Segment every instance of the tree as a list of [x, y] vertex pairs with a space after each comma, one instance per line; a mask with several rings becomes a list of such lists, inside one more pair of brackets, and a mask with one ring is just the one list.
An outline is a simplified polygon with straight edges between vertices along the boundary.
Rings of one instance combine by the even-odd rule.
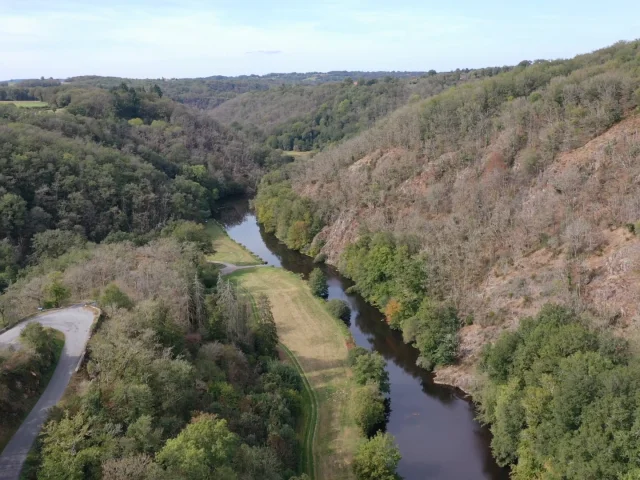
[[379, 433], [371, 439], [366, 441], [359, 446], [353, 461], [353, 467], [357, 480], [398, 480], [398, 476], [396, 472], [397, 466], [401, 458], [399, 450], [393, 438], [389, 433]]
[[351, 313], [350, 307], [346, 301], [339, 299], [332, 299], [327, 302], [327, 308], [331, 314], [334, 317], [348, 323], [350, 321]]
[[184, 478], [199, 480], [206, 480], [217, 478], [215, 472], [229, 466], [238, 443], [238, 437], [227, 429], [227, 421], [217, 419], [213, 414], [200, 414], [192, 419], [191, 423], [185, 427], [177, 437], [168, 440], [163, 448], [156, 456], [156, 460], [172, 474]]
[[309, 284], [312, 294], [318, 297], [322, 298], [326, 298], [328, 295], [328, 285], [326, 277], [323, 272], [319, 268], [315, 268], [311, 273], [308, 280]]
[[355, 411], [355, 416], [356, 422], [361, 429], [364, 435], [369, 436], [375, 433], [377, 428], [383, 424], [385, 419], [385, 411], [384, 398], [378, 388], [375, 384], [369, 384], [360, 388], [356, 391], [353, 399]]
[[277, 352], [278, 336], [276, 324], [271, 309], [271, 305], [267, 296], [263, 294], [257, 295], [256, 303], [258, 323], [254, 331], [255, 334], [256, 350], [260, 355], [271, 356], [275, 356]]
[[386, 363], [383, 357], [377, 352], [372, 352], [366, 351], [366, 353], [358, 356], [353, 363], [354, 376], [357, 382], [361, 385], [365, 385], [369, 383], [375, 384], [381, 392], [389, 392], [390, 387], [389, 382], [389, 376], [385, 367]]
[[7, 237], [17, 239], [26, 220], [27, 210], [27, 204], [25, 200], [19, 196], [11, 193], [5, 193], [0, 199], [0, 237]]
[[71, 296], [71, 291], [62, 281], [62, 275], [60, 272], [56, 272], [50, 275], [50, 283], [45, 286], [45, 293], [44, 306], [47, 308], [57, 308], [63, 305]]
[[106, 288], [99, 300], [99, 304], [102, 306], [111, 306], [117, 308], [123, 308], [129, 310], [134, 307], [134, 302], [119, 288], [117, 284], [111, 282]]

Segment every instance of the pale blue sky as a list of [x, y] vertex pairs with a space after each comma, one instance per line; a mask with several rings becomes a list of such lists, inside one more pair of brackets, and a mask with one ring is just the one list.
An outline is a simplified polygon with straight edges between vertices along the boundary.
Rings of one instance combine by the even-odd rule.
[[131, 0], [93, 1], [71, 0], [0, 0], [0, 79], [51, 76], [58, 78], [84, 74], [92, 74], [134, 77], [185, 77], [299, 71], [358, 70], [449, 70], [457, 68], [513, 64], [525, 59], [568, 57], [609, 45], [618, 40], [630, 40], [640, 37], [640, 0], [548, 0], [529, 1], [467, 0], [387, 0], [285, 1], [229, 0]]

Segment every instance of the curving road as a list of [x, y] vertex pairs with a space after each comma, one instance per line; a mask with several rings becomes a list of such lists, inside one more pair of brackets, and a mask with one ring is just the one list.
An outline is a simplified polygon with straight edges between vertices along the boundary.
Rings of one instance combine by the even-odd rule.
[[65, 337], [65, 344], [58, 364], [45, 390], [33, 409], [13, 436], [0, 455], [0, 480], [18, 480], [23, 464], [32, 445], [47, 418], [48, 409], [59, 402], [73, 374], [81, 359], [90, 335], [90, 330], [96, 314], [95, 310], [80, 305], [34, 317], [20, 324], [0, 335], [0, 344], [4, 345], [17, 343], [21, 331], [28, 323], [37, 322], [46, 327], [52, 327], [64, 333]]

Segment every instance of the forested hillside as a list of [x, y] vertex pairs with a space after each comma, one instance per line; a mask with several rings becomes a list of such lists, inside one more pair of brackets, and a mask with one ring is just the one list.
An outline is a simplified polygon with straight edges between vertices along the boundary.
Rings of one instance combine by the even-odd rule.
[[[637, 325], [640, 282], [640, 209], [637, 180], [640, 174], [640, 41], [625, 42], [568, 60], [522, 62], [513, 70], [470, 82], [400, 108], [363, 133], [264, 177], [255, 204], [259, 221], [291, 247], [334, 264], [357, 283], [354, 288], [385, 313], [387, 321], [420, 350], [419, 365], [436, 371], [438, 380], [473, 392], [482, 406], [482, 419], [492, 424], [494, 454], [502, 465], [511, 465], [514, 478], [633, 479], [640, 466], [624, 438], [633, 435], [638, 387], [633, 378], [640, 338]], [[606, 419], [610, 408], [616, 411], [614, 423]], [[484, 348], [499, 339], [494, 348]]]
[[[546, 301], [564, 302], [620, 328], [631, 326], [638, 307], [628, 286], [634, 284], [640, 247], [634, 233], [640, 215], [634, 185], [640, 141], [636, 109], [640, 101], [640, 42], [623, 43], [569, 60], [523, 63], [511, 71], [451, 88], [424, 101], [399, 109], [378, 125], [356, 137], [264, 180], [257, 201], [258, 213], [269, 229], [312, 254], [322, 251], [356, 281], [369, 298], [388, 312], [389, 322], [404, 329], [408, 340], [426, 345], [450, 331], [446, 319], [429, 321], [439, 304], [455, 307], [459, 324], [467, 323], [458, 338], [464, 366], [475, 357], [481, 346], [523, 314], [534, 314]], [[397, 258], [411, 258], [422, 272], [419, 283], [403, 287], [405, 268], [397, 268]], [[450, 369], [445, 380], [469, 387], [469, 377]], [[366, 231], [379, 235], [349, 248]], [[432, 351], [424, 346], [425, 364], [433, 364]], [[420, 299], [427, 297], [432, 305], [420, 307]]]
[[[268, 301], [260, 297], [254, 306], [239, 296], [227, 282], [216, 281], [200, 247], [174, 231], [202, 231], [202, 227], [189, 223], [140, 248], [128, 242], [98, 246], [78, 247], [64, 255], [32, 268], [0, 298], [4, 313], [11, 321], [40, 304], [49, 284], [55, 281], [58, 292], [65, 291], [65, 301], [76, 301], [92, 296], [98, 299], [104, 314], [88, 346], [87, 364], [46, 427], [25, 475], [29, 478], [101, 479], [203, 479], [290, 480], [299, 469], [298, 419], [301, 412], [302, 380], [294, 368], [278, 362], [276, 348], [278, 337]], [[18, 375], [11, 364], [2, 362], [3, 378]], [[2, 396], [0, 406], [4, 413], [18, 407], [5, 403], [8, 399]]]
[[17, 269], [37, 253], [31, 239], [39, 235], [52, 235], [49, 231], [64, 231], [86, 241], [99, 242], [110, 236], [139, 236], [160, 228], [169, 220], [178, 218], [201, 221], [209, 217], [216, 201], [225, 195], [253, 191], [261, 172], [263, 160], [255, 155], [243, 139], [210, 118], [166, 98], [160, 89], [132, 89], [124, 85], [110, 90], [61, 86], [29, 87], [42, 90], [41, 97], [51, 105], [48, 110], [31, 111], [8, 104], [0, 104], [0, 272], [4, 286], [15, 278]]

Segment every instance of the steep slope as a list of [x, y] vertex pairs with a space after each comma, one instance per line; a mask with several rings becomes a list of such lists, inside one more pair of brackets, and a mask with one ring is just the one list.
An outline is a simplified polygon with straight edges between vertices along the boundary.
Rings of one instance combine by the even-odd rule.
[[293, 166], [286, 174], [298, 195], [311, 200], [326, 225], [312, 244], [319, 245], [332, 263], [340, 265], [340, 254], [365, 231], [391, 233], [417, 247], [425, 259], [429, 295], [455, 305], [461, 318], [469, 319], [460, 334], [461, 366], [440, 370], [440, 379], [469, 389], [472, 381], [469, 368], [482, 346], [506, 328], [513, 328], [521, 315], [535, 312], [543, 302], [561, 302], [592, 314], [597, 321], [631, 331], [637, 320], [637, 302], [632, 292], [637, 290], [638, 238], [632, 233], [640, 216], [636, 184], [640, 174], [640, 123], [634, 111], [640, 102], [640, 42], [623, 43], [569, 60], [523, 64], [507, 73], [454, 88], [418, 104], [397, 111], [379, 125], [346, 142]]

